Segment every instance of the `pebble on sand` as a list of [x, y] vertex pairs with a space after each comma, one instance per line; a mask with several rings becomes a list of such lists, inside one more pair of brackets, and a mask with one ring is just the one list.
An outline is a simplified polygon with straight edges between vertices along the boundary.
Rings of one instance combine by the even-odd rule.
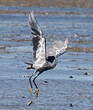
[[44, 83], [48, 83], [48, 81], [44, 81]]
[[28, 100], [27, 106], [29, 106], [34, 102], [30, 100], [29, 102]]
[[89, 72], [85, 72], [84, 75], [90, 75], [90, 73]]
[[22, 96], [22, 98], [26, 98], [26, 96]]
[[70, 107], [73, 107], [73, 104], [70, 104]]
[[69, 76], [69, 78], [73, 78], [73, 76]]
[[93, 84], [90, 85], [93, 86]]

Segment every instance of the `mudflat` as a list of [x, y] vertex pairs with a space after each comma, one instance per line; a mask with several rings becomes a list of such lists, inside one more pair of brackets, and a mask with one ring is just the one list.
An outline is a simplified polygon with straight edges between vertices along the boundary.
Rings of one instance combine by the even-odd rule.
[[[0, 0], [0, 110], [8, 110], [12, 109], [13, 110], [46, 110], [93, 110], [93, 10], [92, 8], [88, 8], [68, 7], [72, 5], [67, 5], [67, 9], [60, 6], [61, 4], [57, 5], [58, 2], [63, 4], [61, 0], [55, 2], [55, 0], [48, 1], [27, 1], [29, 0], [23, 1], [17, 1], [10, 0], [8, 1]], [[32, 38], [30, 30], [28, 24], [28, 14], [30, 10], [34, 11], [38, 21], [43, 31], [47, 41], [47, 46], [49, 46], [56, 40], [63, 40], [68, 37], [69, 43], [67, 51], [64, 55], [59, 58], [59, 62], [57, 66], [54, 70], [47, 71], [43, 73], [38, 77], [37, 81], [40, 91], [39, 97], [35, 97], [35, 94], [31, 94], [27, 91], [30, 86], [29, 83], [28, 78], [23, 76], [31, 75], [33, 72], [33, 70], [26, 70], [27, 64], [26, 66], [25, 62], [30, 62], [32, 59]], [[85, 2], [80, 0], [75, 2], [83, 2], [87, 4], [91, 2], [89, 0]], [[32, 101], [31, 105], [27, 107], [27, 102]], [[70, 3], [70, 0], [68, 2], [65, 0], [64, 3]], [[52, 2], [56, 5], [51, 5]], [[92, 7], [92, 2], [90, 6]], [[28, 5], [25, 4], [28, 3]]]

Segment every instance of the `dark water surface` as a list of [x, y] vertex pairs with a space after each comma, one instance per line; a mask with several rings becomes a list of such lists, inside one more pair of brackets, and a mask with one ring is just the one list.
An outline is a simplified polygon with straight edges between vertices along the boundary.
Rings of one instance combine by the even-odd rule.
[[[29, 75], [34, 71], [30, 71], [26, 70], [26, 64], [23, 62], [31, 61], [32, 55], [31, 56], [32, 50], [32, 44], [31, 39], [32, 39], [28, 25], [28, 14], [21, 13], [17, 13], [7, 14], [6, 13], [0, 14], [0, 109], [3, 110], [11, 110], [9, 109], [16, 110], [59, 110], [92, 110], [93, 108], [93, 52], [93, 9], [67, 8], [48, 8], [30, 7], [32, 8], [26, 7], [8, 7], [0, 6], [0, 10], [14, 10], [29, 11], [30, 9], [35, 10], [38, 21], [45, 34], [45, 36], [47, 40], [47, 45], [51, 45], [51, 43], [55, 40], [63, 40], [66, 38], [70, 39], [69, 40], [69, 45], [68, 52], [59, 58], [59, 63], [55, 69], [51, 71], [48, 71], [44, 73], [38, 78], [37, 82], [39, 83], [40, 87], [40, 95], [38, 98], [34, 98], [36, 97], [30, 95], [28, 92], [29, 85], [28, 78], [24, 78], [24, 75]], [[34, 101], [32, 105], [30, 107], [26, 106], [27, 101], [30, 100], [30, 99]], [[84, 75], [85, 72], [91, 73], [88, 76]], [[46, 85], [44, 81], [49, 81]], [[73, 76], [73, 79], [68, 77]], [[71, 108], [70, 104], [74, 105]]]

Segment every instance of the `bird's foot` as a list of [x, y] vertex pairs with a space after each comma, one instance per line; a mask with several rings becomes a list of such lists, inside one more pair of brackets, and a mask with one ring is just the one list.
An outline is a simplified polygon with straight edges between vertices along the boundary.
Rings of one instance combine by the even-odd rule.
[[34, 94], [36, 95], [37, 98], [39, 95], [39, 89], [35, 89], [35, 90]]
[[32, 88], [29, 88], [28, 90], [31, 95], [32, 93]]

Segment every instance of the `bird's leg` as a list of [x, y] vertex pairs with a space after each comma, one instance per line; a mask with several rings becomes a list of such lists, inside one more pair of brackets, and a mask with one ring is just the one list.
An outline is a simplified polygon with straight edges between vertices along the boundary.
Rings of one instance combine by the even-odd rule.
[[28, 89], [31, 94], [32, 92], [32, 90], [33, 88], [31, 79], [36, 72], [36, 70], [29, 78], [30, 87], [32, 87]]
[[38, 98], [39, 92], [39, 90], [37, 85], [35, 81], [37, 77], [42, 73], [40, 71], [37, 75], [37, 76], [34, 77], [33, 82], [36, 88], [35, 93]]
[[32, 76], [31, 75], [29, 79], [30, 87], [32, 87], [28, 89], [31, 94], [32, 92], [32, 88], [33, 88], [31, 79], [33, 75]]
[[39, 90], [37, 85], [35, 81], [35, 79], [38, 77], [36, 76], [33, 80], [33, 82], [36, 88], [34, 93], [35, 93], [37, 97], [39, 94]]

